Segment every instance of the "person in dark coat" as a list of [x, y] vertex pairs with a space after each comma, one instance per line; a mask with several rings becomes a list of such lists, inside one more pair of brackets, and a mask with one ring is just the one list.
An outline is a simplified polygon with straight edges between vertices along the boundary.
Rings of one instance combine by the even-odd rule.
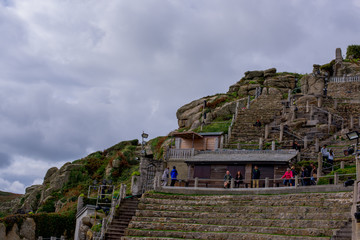
[[173, 169], [170, 174], [171, 176], [171, 185], [169, 186], [174, 186], [176, 181], [177, 181], [178, 172], [177, 171], [175, 166], [173, 166]]
[[260, 171], [257, 166], [254, 166], [254, 168], [252, 172], [252, 184], [253, 182], [252, 186], [253, 188], [257, 187], [255, 188], [259, 188], [259, 187]]
[[235, 188], [239, 188], [241, 186], [239, 185], [243, 183], [243, 177], [241, 173], [241, 171], [238, 171], [235, 177]]

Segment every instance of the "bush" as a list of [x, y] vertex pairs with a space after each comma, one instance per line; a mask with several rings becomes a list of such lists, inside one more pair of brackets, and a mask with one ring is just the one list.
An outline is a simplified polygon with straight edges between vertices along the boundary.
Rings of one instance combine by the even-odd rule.
[[33, 215], [30, 217], [34, 218], [36, 225], [36, 237], [41, 236], [47, 238], [54, 236], [59, 237], [63, 234], [67, 239], [73, 237], [76, 223], [75, 212], [76, 211], [72, 211], [65, 214], [57, 214], [53, 213], [49, 214], [44, 213], [40, 214]]
[[348, 59], [351, 58], [360, 58], [360, 45], [349, 45], [347, 48], [346, 58]]

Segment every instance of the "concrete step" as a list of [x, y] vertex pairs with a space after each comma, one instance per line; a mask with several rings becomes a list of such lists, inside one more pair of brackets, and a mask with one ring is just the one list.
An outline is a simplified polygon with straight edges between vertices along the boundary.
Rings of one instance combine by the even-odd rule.
[[290, 219], [299, 220], [303, 219], [314, 220], [347, 220], [352, 217], [349, 211], [345, 212], [319, 212], [321, 213], [315, 212], [302, 213], [294, 212], [254, 212], [250, 213], [230, 212], [196, 212], [174, 211], [169, 211], [143, 210], [139, 210], [136, 214], [137, 217], [164, 217], [175, 218], [180, 216], [184, 218], [232, 218], [247, 219], [245, 218], [253, 219], [251, 218], [260, 219]]
[[178, 218], [160, 217], [134, 217], [131, 222], [145, 222], [168, 223], [175, 223], [196, 224], [217, 225], [240, 226], [262, 226], [273, 227], [296, 228], [311, 228], [315, 226], [318, 228], [325, 228], [336, 229], [340, 227], [346, 223], [346, 220], [316, 220], [316, 221], [308, 219], [261, 219], [249, 218], [251, 219], [228, 218], [224, 219], [220, 218], [182, 218], [180, 215]]
[[140, 229], [144, 230], [148, 229], [152, 230], [175, 231], [179, 230], [183, 231], [192, 232], [247, 232], [267, 234], [280, 234], [287, 235], [310, 236], [333, 236], [333, 229], [307, 228], [297, 228], [289, 227], [291, 228], [278, 227], [256, 226], [241, 226], [219, 225], [212, 225], [192, 224], [174, 223], [140, 222], [131, 222], [129, 225], [129, 229]]
[[[245, 240], [249, 240], [253, 239], [260, 240], [267, 240], [271, 239], [284, 240], [289, 240], [289, 236], [282, 234], [274, 234], [243, 232], [197, 232], [175, 231], [166, 231], [152, 230], [132, 229], [128, 229], [126, 233], [126, 237], [123, 239], [132, 239], [128, 236], [134, 236], [143, 238], [143, 236], [150, 237], [150, 239], [175, 238], [201, 239], [216, 240], [226, 240], [230, 239]], [[329, 236], [322, 237], [304, 236], [301, 235], [299, 236], [292, 234], [290, 239], [297, 240], [308, 240], [312, 239], [321, 240], [328, 240]]]
[[[147, 198], [141, 200], [140, 204], [150, 204], [171, 205], [175, 205], [206, 206], [231, 206], [235, 207], [244, 206], [298, 206], [329, 207], [333, 206], [336, 199], [328, 200], [317, 200], [319, 199], [312, 200], [308, 199], [292, 200], [291, 201], [285, 200], [278, 200], [280, 199], [273, 200], [269, 200], [261, 199], [254, 201], [250, 199], [246, 200], [247, 199], [241, 200], [221, 200], [217, 199], [211, 200], [212, 199], [206, 200], [198, 200], [200, 201], [192, 200], [177, 200], [165, 199]], [[353, 204], [349, 201], [347, 203], [343, 203], [348, 207]]]

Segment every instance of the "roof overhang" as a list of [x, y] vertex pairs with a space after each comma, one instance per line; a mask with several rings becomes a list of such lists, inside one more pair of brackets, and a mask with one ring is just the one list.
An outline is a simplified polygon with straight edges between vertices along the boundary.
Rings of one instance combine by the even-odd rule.
[[223, 151], [206, 152], [200, 153], [186, 160], [185, 162], [191, 164], [221, 164], [225, 163], [238, 164], [252, 163], [271, 164], [284, 164], [289, 163], [292, 159], [296, 157], [298, 152], [291, 150], [278, 150], [274, 151], [268, 150], [229, 150], [231, 151], [221, 150]]
[[175, 132], [170, 135], [174, 137], [179, 137], [185, 139], [201, 139], [204, 137], [199, 134], [195, 132], [189, 131], [185, 132]]

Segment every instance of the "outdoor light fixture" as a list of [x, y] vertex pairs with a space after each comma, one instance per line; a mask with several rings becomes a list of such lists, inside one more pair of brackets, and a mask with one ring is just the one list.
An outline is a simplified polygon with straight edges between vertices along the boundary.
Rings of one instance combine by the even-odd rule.
[[356, 131], [352, 131], [354, 132], [350, 132], [346, 134], [349, 140], [352, 140], [359, 139], [360, 136], [358, 132]]
[[146, 138], [144, 139], [148, 138], [149, 135], [147, 133], [143, 132], [141, 136], [143, 137], [141, 138]]

